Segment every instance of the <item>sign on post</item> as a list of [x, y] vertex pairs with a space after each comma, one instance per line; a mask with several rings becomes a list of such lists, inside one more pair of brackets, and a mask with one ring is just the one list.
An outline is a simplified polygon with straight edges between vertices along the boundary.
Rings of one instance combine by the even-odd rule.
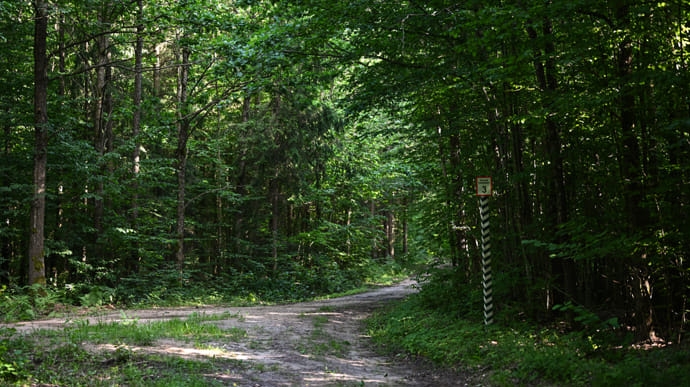
[[484, 196], [492, 196], [492, 188], [493, 190], [492, 182], [492, 178], [488, 176], [480, 176], [476, 178], [476, 195], [481, 197]]
[[480, 213], [482, 252], [482, 277], [485, 325], [492, 325], [494, 312], [493, 305], [493, 281], [491, 261], [491, 251], [490, 234], [489, 215], [488, 197], [492, 196], [492, 181], [491, 177], [485, 176], [476, 177], [476, 195], [479, 196], [480, 204]]

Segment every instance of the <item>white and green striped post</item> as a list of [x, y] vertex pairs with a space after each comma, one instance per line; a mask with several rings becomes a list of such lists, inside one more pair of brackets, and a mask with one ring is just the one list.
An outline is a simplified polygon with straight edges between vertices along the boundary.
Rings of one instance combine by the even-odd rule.
[[491, 262], [491, 252], [489, 212], [488, 199], [492, 194], [492, 182], [491, 177], [477, 177], [476, 183], [477, 189], [477, 195], [480, 199], [480, 212], [482, 252], [482, 280], [484, 308], [484, 321], [485, 325], [491, 325], [493, 322], [494, 309], [493, 311], [493, 282]]

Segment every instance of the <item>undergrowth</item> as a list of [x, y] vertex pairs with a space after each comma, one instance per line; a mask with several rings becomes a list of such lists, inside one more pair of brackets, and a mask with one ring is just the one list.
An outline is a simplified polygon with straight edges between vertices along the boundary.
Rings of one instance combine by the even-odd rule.
[[0, 288], [0, 322], [11, 322], [33, 320], [40, 318], [66, 315], [76, 309], [173, 307], [178, 306], [220, 305], [241, 306], [295, 302], [334, 297], [366, 291], [372, 287], [391, 283], [409, 276], [409, 272], [395, 262], [382, 265], [372, 265], [356, 271], [335, 271], [322, 277], [319, 273], [288, 271], [278, 273], [275, 277], [259, 276], [252, 273], [230, 273], [211, 278], [198, 276], [192, 272], [181, 272], [177, 270], [161, 270], [134, 278], [123, 278], [116, 284], [105, 285], [88, 283], [22, 287], [5, 285]]
[[687, 376], [690, 372], [690, 351], [687, 345], [669, 346], [665, 348], [636, 349], [625, 335], [613, 329], [605, 330], [602, 325], [591, 331], [565, 332], [556, 326], [548, 327], [520, 320], [513, 311], [505, 309], [496, 316], [496, 323], [486, 327], [481, 312], [481, 294], [466, 286], [464, 299], [448, 298], [452, 283], [441, 280], [424, 287], [419, 293], [393, 305], [369, 319], [369, 333], [379, 348], [392, 354], [418, 356], [432, 361], [440, 366], [463, 369], [469, 375], [481, 373], [486, 375], [482, 385], [507, 386], [679, 386], [690, 386]]
[[[205, 322], [216, 321], [220, 316], [195, 314], [183, 320], [177, 319], [144, 323], [124, 318], [119, 322], [89, 324], [87, 320], [76, 320], [67, 324], [63, 330], [36, 330], [30, 335], [19, 334], [15, 329], [0, 329], [0, 386], [58, 385], [63, 386], [220, 386], [227, 385], [222, 376], [236, 370], [253, 366], [240, 360], [210, 357], [195, 359], [187, 359], [172, 355], [159, 354], [140, 350], [132, 350], [133, 346], [141, 348], [154, 345], [159, 339], [168, 338], [193, 343], [195, 348], [213, 345], [217, 342], [239, 341], [246, 337], [246, 332], [238, 328], [222, 328]], [[236, 316], [222, 315], [227, 318]]]

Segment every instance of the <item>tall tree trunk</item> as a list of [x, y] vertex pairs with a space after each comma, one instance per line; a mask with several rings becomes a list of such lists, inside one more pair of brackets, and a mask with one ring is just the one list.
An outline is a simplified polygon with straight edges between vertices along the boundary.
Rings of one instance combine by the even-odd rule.
[[[224, 264], [224, 257], [227, 249], [226, 242], [225, 230], [224, 203], [222, 195], [218, 193], [215, 199], [216, 203], [215, 209], [216, 211], [216, 224], [215, 251], [215, 258], [209, 257], [209, 263], [211, 266], [213, 274], [218, 274], [220, 266]], [[222, 152], [220, 147], [218, 147], [216, 155], [218, 165], [216, 169], [216, 181], [218, 181], [218, 192], [219, 192], [227, 185], [227, 177], [223, 167], [224, 163]], [[223, 134], [219, 133], [219, 137]]]
[[[466, 194], [463, 182], [463, 175], [461, 149], [462, 146], [460, 137], [457, 131], [450, 129], [450, 133], [448, 137], [449, 162], [449, 166], [451, 170], [449, 178], [451, 201], [453, 205], [454, 212], [451, 224], [453, 237], [450, 242], [454, 245], [451, 250], [455, 266], [464, 264], [469, 279], [474, 266], [469, 253], [468, 234], [468, 229], [465, 225], [467, 221], [464, 196]], [[454, 103], [450, 103], [453, 105], [448, 114], [451, 115], [459, 109]], [[448, 128], [458, 128], [457, 124], [449, 120], [448, 124]]]
[[391, 209], [386, 212], [385, 228], [386, 240], [386, 257], [390, 259], [395, 259], [395, 246], [396, 220], [394, 212]]
[[[65, 96], [67, 91], [66, 81], [67, 77], [63, 74], [67, 74], [66, 61], [67, 55], [65, 41], [65, 17], [61, 12], [55, 25], [58, 41], [58, 69], [60, 76], [58, 80], [58, 89], [57, 93], [59, 101], [58, 111], [62, 111], [64, 107]], [[55, 198], [55, 204], [56, 210], [54, 228], [59, 234], [54, 237], [58, 239], [63, 237], [61, 232], [65, 223], [63, 202], [65, 199], [64, 190], [65, 192], [65, 181], [60, 180], [57, 185], [57, 194]], [[67, 270], [69, 258], [65, 256], [53, 256], [53, 259], [46, 263], [46, 272], [53, 275], [54, 284], [56, 284], [58, 274]], [[69, 232], [66, 227], [65, 232]]]
[[[234, 247], [234, 252], [237, 257], [242, 256], [244, 248], [241, 242], [246, 234], [245, 219], [245, 215], [244, 211], [241, 211], [235, 215], [235, 220], [233, 226]], [[237, 171], [237, 177], [235, 183], [238, 196], [243, 198], [246, 194], [247, 176], [246, 154], [248, 150], [244, 146], [240, 151], [240, 155], [238, 155], [239, 164], [236, 169]], [[245, 95], [242, 106], [242, 123], [246, 123], [249, 121], [251, 113], [251, 95]], [[234, 264], [238, 266], [242, 266], [243, 262], [235, 262]]]
[[[523, 133], [523, 126], [520, 124], [515, 124], [510, 127], [512, 145], [511, 150], [513, 157], [513, 162], [512, 166], [514, 175], [519, 176], [513, 192], [518, 209], [514, 212], [514, 216], [513, 220], [507, 220], [512, 223], [508, 226], [513, 228], [515, 233], [521, 238], [525, 235], [525, 230], [533, 221], [532, 199], [530, 195], [530, 182], [525, 173], [524, 156], [525, 137]], [[529, 284], [534, 279], [533, 266], [521, 243], [514, 247], [520, 251], [525, 277]]]
[[[378, 242], [377, 231], [375, 228], [372, 233], [372, 237], [371, 256], [372, 259], [376, 259], [378, 255]], [[376, 215], [377, 208], [375, 199], [372, 197], [369, 201], [369, 209], [372, 220]]]
[[[547, 114], [544, 125], [544, 145], [549, 167], [547, 172], [548, 188], [548, 200], [545, 224], [554, 237], [557, 227], [568, 221], [568, 210], [563, 161], [561, 150], [562, 145], [560, 129], [553, 116], [553, 96], [558, 90], [557, 71], [554, 58], [555, 50], [553, 42], [553, 31], [551, 21], [545, 18], [542, 22], [542, 37], [544, 41], [543, 48], [538, 43], [539, 39], [537, 31], [532, 27], [527, 28], [528, 37], [535, 43], [534, 51], [535, 55], [534, 63], [537, 85], [544, 94], [543, 101], [543, 106]], [[574, 297], [576, 292], [575, 279], [575, 266], [573, 260], [568, 257], [558, 257], [553, 266], [553, 274], [564, 294], [554, 294], [554, 303], [562, 302]], [[562, 242], [560, 239], [555, 242]]]
[[408, 208], [409, 210], [408, 203], [408, 199], [404, 197], [402, 205], [403, 216], [402, 223], [403, 230], [402, 231], [402, 254], [407, 255], [409, 251], [408, 241], [409, 233], [409, 224], [408, 213], [409, 215]]
[[270, 223], [271, 237], [271, 244], [273, 264], [273, 272], [277, 274], [278, 266], [278, 246], [279, 224], [280, 208], [279, 204], [280, 196], [280, 185], [276, 178], [269, 183], [271, 207], [271, 219]]
[[[97, 57], [95, 102], [93, 122], [94, 128], [94, 146], [99, 155], [103, 156], [112, 149], [112, 100], [110, 86], [112, 71], [110, 64], [111, 57], [110, 40], [108, 34], [102, 34], [96, 38]], [[99, 237], [103, 232], [103, 220], [105, 209], [103, 178], [99, 180], [95, 188], [94, 211], [94, 227], [96, 234], [94, 238], [94, 254], [100, 258], [103, 252], [98, 241]], [[99, 14], [99, 21], [103, 26], [109, 23], [107, 14], [110, 10], [105, 5]], [[107, 175], [109, 167], [104, 165], [100, 172]]]
[[44, 243], [45, 210], [46, 198], [46, 177], [48, 133], [47, 94], [48, 83], [47, 72], [48, 68], [47, 47], [48, 5], [45, 0], [34, 0], [35, 19], [34, 46], [34, 104], [35, 138], [33, 181], [34, 190], [30, 208], [30, 233], [28, 255], [28, 276], [29, 284], [38, 284], [45, 285], [46, 281], [45, 270]]
[[[0, 283], [9, 283], [10, 268], [13, 254], [12, 239], [9, 235], [9, 233], [0, 233]], [[11, 144], [10, 140], [11, 130], [12, 128], [9, 120], [3, 123], [3, 134], [4, 138], [3, 147], [3, 159], [7, 159], [10, 155], [10, 148]], [[0, 186], [6, 187], [10, 185], [10, 176], [4, 169], [3, 172], [0, 176]], [[12, 206], [8, 203], [3, 205], [2, 211], [8, 211]], [[9, 219], [6, 219], [7, 226], [9, 227], [11, 223]], [[9, 113], [11, 109], [7, 108], [7, 113]]]
[[[5, 155], [5, 156], [9, 156], [10, 152], [11, 143], [10, 138], [12, 127], [10, 121], [7, 121], [3, 123], [4, 140], [3, 145], [3, 151]], [[10, 111], [10, 107], [9, 109], [8, 107], [6, 112], [9, 117]]]
[[[459, 246], [466, 246], [463, 240], [465, 233], [460, 230], [463, 213], [461, 210], [463, 201], [458, 201], [459, 195], [462, 191], [462, 186], [458, 187], [455, 183], [459, 181], [459, 174], [456, 174], [453, 167], [461, 164], [454, 164], [452, 163], [460, 161], [452, 156], [459, 153], [459, 137], [452, 135], [448, 136], [444, 131], [443, 126], [437, 126], [439, 158], [442, 176], [445, 183], [445, 190], [444, 194], [447, 211], [446, 213], [447, 217], [446, 221], [449, 239], [450, 257], [452, 266], [456, 267], [460, 265], [463, 252]], [[436, 111], [441, 121], [441, 112], [439, 107]], [[471, 261], [467, 262], [468, 272], [470, 271]]]
[[190, 133], [190, 126], [186, 107], [188, 96], [189, 56], [190, 54], [188, 48], [182, 47], [181, 50], [178, 71], [177, 102], [178, 104], [177, 111], [178, 116], [177, 127], [178, 141], [176, 153], [177, 161], [177, 176], [178, 190], [177, 194], [176, 241], [175, 259], [179, 270], [182, 270], [185, 260], [184, 244], [185, 228], [185, 201], [186, 179], [186, 168], [188, 152], [187, 144]]
[[155, 45], [155, 64], [153, 68], [153, 95], [156, 97], [161, 97], [162, 93], [162, 81], [161, 83], [163, 61], [162, 58], [165, 45], [164, 43], [159, 43]]
[[[641, 151], [638, 135], [636, 108], [636, 102], [639, 92], [636, 82], [632, 77], [634, 72], [633, 61], [633, 42], [631, 36], [624, 36], [617, 48], [617, 76], [620, 84], [619, 88], [620, 146], [620, 155], [619, 160], [621, 177], [623, 184], [623, 194], [625, 210], [629, 225], [629, 232], [633, 235], [647, 229], [650, 222], [650, 213], [643, 203], [645, 195]], [[653, 309], [651, 299], [652, 295], [653, 283], [646, 260], [647, 253], [643, 251], [635, 251], [633, 255], [626, 278], [634, 310], [633, 315], [639, 339], [647, 339], [654, 335], [653, 330]], [[623, 0], [614, 11], [620, 30], [627, 33], [631, 23], [629, 4]]]
[[66, 64], [67, 55], [65, 41], [65, 17], [61, 12], [58, 17], [58, 21], [55, 28], [57, 29], [59, 51], [58, 55], [58, 68], [61, 75], [59, 78], [59, 87], [58, 94], [62, 97], [64, 97], [66, 93], [66, 81], [67, 77], [62, 75], [67, 73]]
[[[140, 171], [141, 143], [140, 139], [142, 108], [143, 50], [143, 35], [144, 31], [143, 16], [143, 0], [137, 0], [137, 21], [135, 51], [135, 63], [134, 86], [133, 103], [132, 134], [134, 141], [134, 148], [132, 156], [133, 192], [132, 200], [131, 223], [132, 227], [136, 232], [138, 229], [139, 205], [139, 184], [138, 180]], [[135, 267], [139, 258], [138, 253], [138, 243], [135, 241], [132, 251], [130, 266]]]

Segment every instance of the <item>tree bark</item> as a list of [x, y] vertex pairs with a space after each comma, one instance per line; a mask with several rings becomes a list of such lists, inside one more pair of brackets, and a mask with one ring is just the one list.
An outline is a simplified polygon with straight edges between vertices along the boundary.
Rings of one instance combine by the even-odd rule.
[[[569, 219], [563, 160], [561, 149], [562, 145], [560, 129], [553, 116], [553, 94], [558, 91], [557, 71], [554, 60], [555, 48], [552, 42], [553, 30], [550, 20], [546, 19], [542, 23], [542, 34], [545, 41], [543, 48], [538, 45], [538, 32], [532, 27], [528, 27], [527, 32], [529, 37], [535, 44], [534, 50], [535, 54], [534, 62], [535, 74], [538, 87], [544, 93], [543, 106], [547, 114], [544, 125], [544, 143], [546, 156], [549, 163], [549, 168], [547, 172], [549, 204], [547, 204], [546, 223], [553, 233], [558, 226], [564, 224]], [[576, 274], [573, 260], [568, 257], [559, 257], [553, 266], [553, 274], [560, 283], [563, 294], [554, 294], [554, 303], [562, 302], [575, 297], [576, 288], [575, 283]], [[556, 242], [564, 242], [557, 239]]]
[[[141, 129], [142, 103], [143, 60], [143, 35], [144, 31], [143, 18], [143, 0], [137, 0], [137, 21], [135, 51], [135, 63], [134, 86], [133, 103], [132, 134], [134, 141], [134, 148], [132, 156], [133, 191], [132, 200], [131, 223], [133, 229], [137, 231], [138, 227], [139, 207], [139, 184], [138, 179], [140, 171], [141, 143], [139, 138]], [[137, 266], [138, 257], [138, 243], [135, 242], [132, 250], [130, 266]]]
[[188, 96], [187, 92], [189, 69], [189, 50], [185, 47], [181, 48], [180, 61], [178, 72], [177, 103], [178, 118], [177, 127], [178, 141], [176, 153], [177, 159], [177, 181], [178, 185], [177, 200], [176, 235], [176, 245], [175, 258], [178, 268], [182, 270], [185, 260], [184, 244], [185, 228], [185, 201], [186, 179], [186, 168], [188, 152], [187, 143], [189, 137], [190, 127], [189, 121], [186, 117], [186, 107]]
[[47, 49], [48, 3], [43, 0], [34, 0], [35, 20], [34, 43], [34, 105], [35, 139], [33, 178], [34, 190], [30, 208], [30, 233], [28, 255], [28, 276], [29, 284], [36, 284], [45, 285], [46, 281], [45, 273], [44, 238], [46, 191], [47, 150], [48, 138], [47, 91], [48, 85], [47, 71], [48, 67]]
[[387, 258], [391, 259], [395, 259], [395, 249], [396, 219], [393, 210], [388, 210], [386, 214], [385, 226], [386, 242], [386, 254]]
[[[638, 129], [636, 125], [638, 122], [636, 100], [639, 93], [635, 81], [631, 79], [634, 71], [633, 62], [633, 42], [631, 36], [624, 36], [617, 48], [617, 75], [619, 83], [619, 115], [620, 119], [621, 145], [619, 158], [621, 178], [623, 183], [623, 194], [625, 210], [629, 225], [629, 233], [633, 235], [647, 229], [650, 223], [650, 213], [643, 203], [645, 196], [644, 178]], [[633, 312], [638, 338], [643, 339], [651, 338], [654, 334], [653, 329], [654, 318], [651, 298], [654, 286], [647, 262], [647, 255], [645, 251], [631, 253], [633, 255], [626, 278], [633, 308]], [[628, 32], [631, 23], [629, 5], [623, 1], [614, 11], [621, 31]]]
[[271, 219], [270, 223], [271, 237], [271, 244], [273, 264], [273, 272], [277, 274], [278, 266], [278, 245], [279, 223], [280, 209], [279, 205], [280, 195], [280, 186], [276, 176], [269, 184], [271, 208]]
[[[103, 156], [112, 149], [112, 114], [113, 106], [110, 85], [112, 74], [112, 70], [110, 66], [111, 57], [110, 38], [107, 34], [102, 34], [96, 38], [97, 59], [95, 101], [93, 121], [94, 129], [94, 146], [99, 155]], [[94, 240], [95, 256], [101, 256], [103, 252], [98, 241], [99, 237], [103, 232], [103, 219], [105, 211], [104, 188], [103, 179], [99, 179], [95, 188], [94, 211], [93, 218], [95, 233]], [[105, 4], [99, 13], [99, 22], [103, 25], [109, 25], [108, 13], [109, 9]], [[100, 173], [107, 174], [109, 169], [107, 165], [103, 165]]]

